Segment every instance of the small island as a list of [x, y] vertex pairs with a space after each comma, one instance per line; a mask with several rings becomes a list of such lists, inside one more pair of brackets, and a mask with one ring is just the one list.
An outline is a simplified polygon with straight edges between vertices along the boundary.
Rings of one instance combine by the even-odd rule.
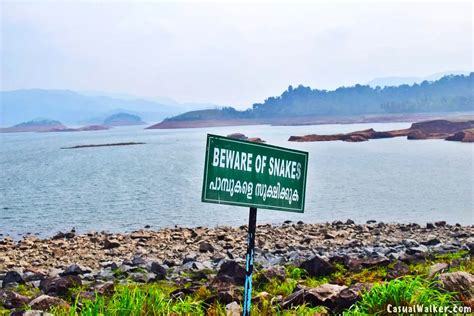
[[111, 115], [104, 120], [103, 125], [108, 126], [127, 126], [142, 125], [146, 124], [139, 116], [127, 113], [119, 113]]
[[21, 123], [8, 128], [4, 128], [0, 129], [0, 132], [40, 132], [44, 133], [49, 132], [69, 132], [88, 131], [92, 131], [107, 130], [111, 128], [107, 126], [97, 125], [84, 126], [77, 128], [71, 128], [66, 126], [62, 123], [60, 121], [47, 119], [35, 119], [30, 121]]
[[55, 129], [64, 129], [68, 128], [59, 121], [48, 119], [41, 118], [39, 119], [35, 119], [25, 122], [20, 123], [10, 127], [0, 129], [0, 132], [41, 132], [50, 130]]
[[298, 142], [329, 141], [339, 140], [349, 142], [358, 142], [367, 141], [371, 139], [389, 138], [406, 136], [408, 140], [431, 139], [444, 139], [449, 141], [474, 142], [474, 120], [455, 121], [443, 120], [432, 120], [412, 124], [410, 128], [406, 129], [387, 131], [375, 131], [373, 128], [344, 134], [335, 134], [325, 135], [313, 134], [301, 136], [292, 136], [287, 140]]

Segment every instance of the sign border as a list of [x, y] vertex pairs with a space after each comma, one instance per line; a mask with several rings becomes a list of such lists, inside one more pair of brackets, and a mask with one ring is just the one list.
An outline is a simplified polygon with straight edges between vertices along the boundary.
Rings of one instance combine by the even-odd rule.
[[[247, 207], [253, 207], [273, 210], [282, 211], [292, 212], [297, 213], [304, 213], [306, 192], [307, 172], [309, 153], [304, 151], [282, 147], [268, 144], [264, 144], [243, 140], [235, 139], [218, 135], [208, 133], [206, 142], [205, 163], [203, 179], [203, 188], [201, 196], [201, 202], [230, 205], [236, 206]], [[207, 176], [209, 157], [209, 142], [211, 138], [224, 139], [227, 141], [246, 144], [259, 147], [268, 147], [276, 149], [303, 155], [305, 157], [304, 162], [304, 169], [305, 171], [303, 183], [303, 190], [301, 208], [298, 209], [294, 208], [289, 208], [262, 204], [239, 202], [224, 201], [211, 199], [206, 199], [207, 183]]]

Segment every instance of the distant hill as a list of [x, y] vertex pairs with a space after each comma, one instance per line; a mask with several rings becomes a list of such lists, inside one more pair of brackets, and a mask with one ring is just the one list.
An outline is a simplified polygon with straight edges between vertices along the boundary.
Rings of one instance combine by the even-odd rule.
[[108, 117], [104, 120], [103, 125], [110, 126], [123, 126], [142, 125], [146, 123], [139, 117], [139, 116], [131, 114], [125, 113], [118, 113]]
[[34, 132], [45, 131], [53, 129], [64, 129], [68, 128], [59, 121], [47, 119], [37, 119], [14, 125], [8, 128], [0, 129], [0, 131], [5, 132]]
[[124, 112], [138, 115], [146, 121], [159, 121], [167, 117], [179, 114], [194, 108], [199, 105], [193, 104], [181, 104], [169, 99], [165, 99], [171, 104], [164, 104], [151, 99], [125, 95], [100, 95], [100, 92], [88, 92], [80, 93], [68, 90], [55, 90], [30, 89], [26, 90], [0, 91], [0, 126], [7, 126], [26, 121], [33, 117], [53, 117], [67, 124], [77, 125], [80, 124], [101, 124], [105, 118], [113, 114]]
[[418, 83], [418, 84], [424, 81], [435, 81], [445, 76], [454, 75], [469, 75], [469, 71], [450, 71], [448, 72], [441, 72], [433, 74], [428, 76], [422, 77], [416, 77], [412, 76], [408, 77], [398, 77], [394, 76], [390, 77], [384, 77], [376, 78], [366, 83], [371, 87], [375, 87], [379, 86], [382, 87], [398, 86], [406, 84], [411, 85]]
[[279, 96], [267, 98], [263, 103], [253, 104], [252, 108], [245, 111], [238, 111], [232, 108], [225, 108], [218, 110], [193, 111], [174, 117], [169, 118], [151, 128], [161, 128], [161, 126], [171, 126], [178, 121], [180, 127], [184, 127], [183, 121], [193, 122], [189, 126], [201, 126], [195, 121], [229, 120], [233, 121], [240, 120], [266, 122], [287, 120], [293, 118], [316, 117], [325, 117], [398, 114], [411, 113], [460, 112], [469, 112], [474, 111], [474, 72], [467, 76], [461, 75], [450, 75], [433, 82], [425, 81], [419, 84], [407, 85], [402, 85], [395, 87], [377, 87], [373, 88], [367, 85], [357, 85], [350, 87], [342, 87], [332, 91], [313, 89], [301, 85], [295, 88], [291, 86]]

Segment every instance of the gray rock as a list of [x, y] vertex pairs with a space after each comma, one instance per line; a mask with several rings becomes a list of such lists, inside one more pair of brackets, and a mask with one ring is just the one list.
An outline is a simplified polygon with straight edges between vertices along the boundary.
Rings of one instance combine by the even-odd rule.
[[226, 316], [240, 316], [241, 314], [241, 305], [234, 301], [226, 305]]
[[412, 239], [403, 239], [402, 242], [402, 244], [406, 246], [407, 248], [410, 247], [415, 247], [419, 246], [419, 244], [416, 240]]
[[330, 274], [336, 271], [335, 266], [325, 259], [317, 255], [312, 258], [312, 259], [305, 261], [301, 263], [300, 267], [306, 270], [310, 276], [318, 277], [321, 276], [325, 276]]
[[92, 269], [89, 268], [81, 265], [79, 264], [72, 264], [65, 269], [64, 272], [60, 273], [61, 276], [74, 275], [81, 275], [83, 274], [92, 272]]
[[419, 245], [419, 246], [407, 248], [406, 253], [410, 255], [420, 253], [424, 253], [428, 252], [428, 248], [427, 247], [423, 245]]
[[429, 267], [428, 277], [429, 279], [433, 278], [436, 274], [442, 272], [448, 268], [450, 266], [446, 263], [437, 263]]
[[16, 287], [16, 286], [20, 284], [24, 284], [25, 282], [20, 274], [16, 271], [8, 271], [5, 276], [2, 282], [2, 288]]
[[146, 264], [146, 260], [143, 258], [139, 256], [134, 256], [131, 263], [134, 266], [141, 266]]
[[441, 241], [437, 238], [431, 238], [431, 239], [424, 241], [421, 242], [422, 245], [429, 246], [433, 246], [441, 243]]
[[446, 226], [446, 221], [437, 221], [436, 223], [435, 221], [435, 226], [440, 227]]
[[150, 267], [150, 271], [156, 275], [155, 279], [156, 278], [158, 280], [163, 280], [166, 278], [166, 274], [167, 272], [166, 268], [161, 265], [157, 262], [152, 262], [152, 263]]

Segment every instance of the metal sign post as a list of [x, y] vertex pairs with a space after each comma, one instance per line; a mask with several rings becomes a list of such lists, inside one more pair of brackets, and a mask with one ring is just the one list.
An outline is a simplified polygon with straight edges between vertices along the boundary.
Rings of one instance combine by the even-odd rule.
[[244, 293], [244, 298], [243, 315], [246, 316], [250, 315], [250, 311], [252, 295], [252, 279], [254, 256], [254, 251], [256, 230], [256, 226], [257, 208], [250, 207], [249, 215], [248, 236], [247, 243], [246, 266], [246, 275]]

